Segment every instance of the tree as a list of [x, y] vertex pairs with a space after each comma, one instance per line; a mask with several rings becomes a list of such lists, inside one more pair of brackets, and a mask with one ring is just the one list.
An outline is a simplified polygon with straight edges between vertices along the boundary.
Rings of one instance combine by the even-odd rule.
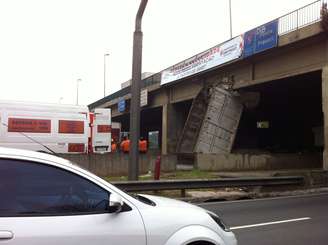
[[328, 31], [328, 14], [327, 3], [323, 3], [322, 6], [320, 13], [321, 15], [321, 23], [324, 30]]

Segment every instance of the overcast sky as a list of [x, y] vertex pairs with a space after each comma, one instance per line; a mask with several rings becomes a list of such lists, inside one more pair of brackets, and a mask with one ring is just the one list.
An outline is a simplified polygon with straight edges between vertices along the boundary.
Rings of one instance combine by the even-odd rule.
[[[0, 78], [1, 86], [0, 99], [75, 104], [76, 100], [76, 79], [83, 79], [80, 84], [79, 97], [80, 104], [89, 104], [103, 97], [103, 86], [104, 54], [109, 53], [107, 60], [107, 95], [120, 89], [120, 84], [130, 79], [131, 75], [132, 53], [132, 41], [135, 16], [140, 0], [0, 0]], [[143, 19], [143, 72], [157, 72], [224, 41], [229, 39], [229, 29], [228, 0], [149, 0]], [[232, 0], [233, 37], [311, 2], [311, 0]]]

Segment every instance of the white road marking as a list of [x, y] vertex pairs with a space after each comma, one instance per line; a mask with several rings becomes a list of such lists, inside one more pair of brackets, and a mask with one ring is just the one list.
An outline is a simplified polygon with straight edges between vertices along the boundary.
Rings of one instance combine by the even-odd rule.
[[301, 218], [285, 220], [271, 222], [261, 223], [249, 225], [240, 226], [230, 227], [231, 230], [235, 230], [248, 228], [264, 226], [271, 225], [279, 224], [284, 223], [295, 222], [307, 220], [312, 219], [309, 217], [304, 217], [302, 218]]

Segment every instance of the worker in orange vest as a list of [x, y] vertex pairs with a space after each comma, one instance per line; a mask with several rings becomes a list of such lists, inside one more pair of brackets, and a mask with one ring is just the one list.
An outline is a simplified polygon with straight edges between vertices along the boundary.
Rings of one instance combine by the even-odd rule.
[[142, 136], [139, 141], [139, 152], [142, 153], [146, 153], [147, 151], [147, 140], [145, 140]]
[[114, 140], [113, 138], [111, 141], [111, 152], [114, 153], [117, 151], [117, 145]]
[[120, 147], [122, 152], [125, 153], [129, 153], [130, 149], [130, 139], [129, 141], [128, 137], [125, 137], [123, 141], [121, 143]]

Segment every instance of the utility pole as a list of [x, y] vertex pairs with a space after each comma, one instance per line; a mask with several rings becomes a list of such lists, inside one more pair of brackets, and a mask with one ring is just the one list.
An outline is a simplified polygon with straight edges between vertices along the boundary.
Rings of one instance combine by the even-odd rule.
[[76, 87], [77, 91], [75, 92], [77, 92], [76, 99], [76, 105], [80, 104], [79, 103], [79, 83], [83, 80], [79, 78], [80, 79], [77, 79], [76, 83], [77, 81]]
[[231, 0], [229, 0], [229, 11], [230, 25], [230, 39], [232, 39], [232, 8], [231, 3], [232, 5]]
[[106, 63], [106, 57], [110, 55], [107, 53], [105, 54], [104, 55], [104, 89], [103, 94], [104, 92], [104, 98], [106, 95], [106, 66], [107, 68]]
[[138, 145], [140, 133], [140, 87], [141, 81], [142, 59], [142, 38], [143, 34], [141, 30], [142, 17], [147, 4], [148, 0], [141, 0], [138, 11], [136, 15], [134, 36], [133, 43], [133, 51], [132, 74], [131, 95], [130, 118], [130, 140], [131, 140], [129, 157], [129, 161], [128, 180], [138, 180], [139, 174], [139, 154]]

